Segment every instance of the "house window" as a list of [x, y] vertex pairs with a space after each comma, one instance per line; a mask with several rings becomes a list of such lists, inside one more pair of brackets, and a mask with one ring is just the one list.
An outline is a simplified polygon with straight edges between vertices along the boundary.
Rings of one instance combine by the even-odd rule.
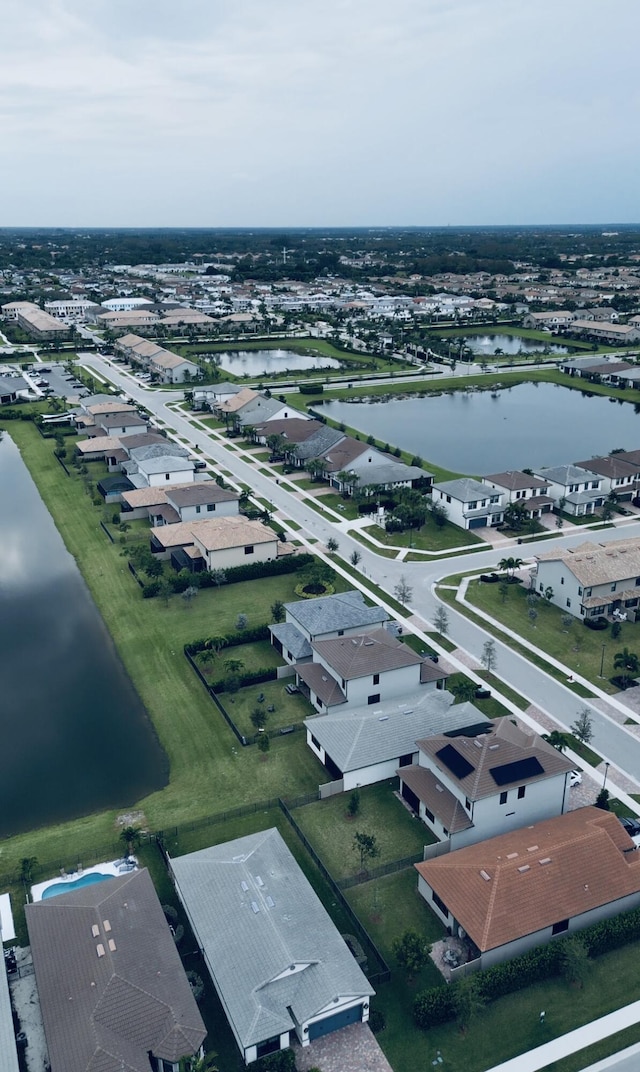
[[566, 601], [566, 605], [569, 609], [571, 606], [571, 599], [569, 598], [568, 597]]
[[279, 1034], [259, 1043], [256, 1048], [256, 1053], [258, 1058], [264, 1057], [281, 1049], [280, 1038]]
[[539, 589], [541, 592], [544, 591], [544, 586], [543, 582], [540, 582], [539, 587]]
[[207, 512], [214, 512], [216, 508], [216, 504], [207, 504]]
[[435, 821], [435, 817], [433, 813], [425, 806], [425, 815], [428, 820], [432, 823], [436, 822]]
[[451, 503], [451, 496], [447, 495], [446, 498], [447, 503]]
[[171, 474], [167, 473], [165, 475], [165, 480], [169, 480], [170, 479], [170, 475]]
[[615, 582], [611, 584], [610, 589], [611, 592], [615, 592], [616, 590], [616, 582]]
[[338, 630], [337, 634], [339, 637], [344, 635], [344, 630]]
[[439, 909], [444, 916], [448, 918], [449, 914], [449, 911], [446, 905], [436, 893], [436, 892], [432, 890], [432, 899], [434, 903]]
[[319, 751], [321, 750], [321, 746], [319, 742], [312, 733], [311, 736], [311, 742], [314, 747]]
[[254, 546], [252, 545], [246, 545], [244, 549], [244, 554], [247, 555], [252, 555], [254, 552]]
[[500, 793], [500, 799], [499, 801], [500, 805], [504, 805], [507, 803], [508, 793], [504, 791]]
[[578, 587], [578, 595], [581, 596], [583, 595], [583, 589], [580, 587]]
[[567, 931], [569, 927], [569, 919], [564, 919], [552, 925], [552, 935], [556, 935]]
[[367, 702], [369, 706], [380, 702], [380, 693], [369, 695]]
[[525, 798], [526, 786], [521, 786], [519, 787], [518, 788], [517, 797], [519, 800]]
[[[590, 597], [592, 593], [592, 588], [588, 588], [584, 590], [584, 593], [585, 597]], [[640, 580], [636, 583], [640, 583]]]
[[373, 685], [378, 685], [380, 680], [380, 676], [379, 673], [377, 673], [373, 675], [373, 682], [372, 680]]
[[199, 514], [200, 514], [201, 510], [201, 506], [200, 505], [196, 505], [196, 513]]
[[477, 505], [477, 500], [475, 501], [470, 501], [468, 505], [469, 509], [476, 509], [478, 504]]
[[412, 765], [413, 759], [413, 755], [411, 752], [400, 757], [399, 762], [399, 766], [402, 767]]
[[561, 577], [560, 581], [561, 585], [564, 585], [565, 581], [564, 582], [564, 577]]
[[465, 800], [465, 806], [468, 811], [471, 811], [471, 803], [468, 797]]

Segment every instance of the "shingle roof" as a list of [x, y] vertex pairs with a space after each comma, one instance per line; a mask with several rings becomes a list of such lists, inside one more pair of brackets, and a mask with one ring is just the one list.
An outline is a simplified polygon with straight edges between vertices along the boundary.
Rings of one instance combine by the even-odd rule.
[[487, 482], [493, 482], [502, 488], [512, 491], [546, 487], [546, 482], [538, 477], [519, 471], [506, 471], [504, 472], [488, 475], [485, 478]]
[[350, 465], [350, 469], [359, 475], [359, 487], [366, 487], [374, 485], [383, 485], [411, 481], [432, 476], [428, 471], [416, 466], [410, 466], [400, 462], [382, 457], [379, 462], [376, 458], [371, 464], [367, 463], [360, 458], [356, 458]]
[[634, 476], [638, 471], [638, 467], [631, 464], [623, 458], [616, 455], [609, 456], [592, 458], [588, 460], [576, 462], [577, 466], [585, 469], [589, 467], [591, 471], [606, 477], [615, 478]]
[[302, 600], [285, 604], [285, 610], [288, 616], [292, 618], [313, 637], [343, 629], [363, 628], [370, 625], [381, 624], [388, 620], [388, 614], [379, 606], [368, 607], [361, 592], [355, 590], [309, 600]]
[[570, 464], [558, 466], [542, 468], [537, 470], [537, 474], [547, 482], [554, 482], [563, 485], [568, 485], [576, 483], [590, 482], [595, 480], [599, 481], [602, 478], [597, 473]]
[[402, 702], [394, 701], [382, 702], [374, 708], [369, 706], [321, 715], [305, 720], [305, 725], [318, 741], [342, 772], [357, 770], [374, 764], [396, 759], [403, 755], [418, 752], [416, 740], [431, 734], [449, 732], [483, 724], [490, 725], [478, 709], [469, 703], [454, 705], [452, 695], [445, 691], [422, 691], [404, 696]]
[[171, 1062], [195, 1053], [207, 1034], [148, 872], [144, 869], [25, 906], [26, 916], [49, 1054], [53, 1069], [68, 1072], [122, 1072], [149, 1072], [148, 1051]]
[[[305, 1022], [339, 998], [369, 996], [375, 993], [277, 830], [271, 829], [172, 860], [172, 865], [177, 887], [213, 975], [236, 1037], [244, 1048]], [[299, 970], [288, 972], [293, 964]]]
[[317, 431], [324, 426], [316, 420], [307, 420], [297, 417], [264, 421], [255, 425], [255, 433], [269, 437], [273, 435], [281, 435], [290, 443], [300, 443], [306, 441]]
[[222, 488], [214, 481], [203, 481], [185, 485], [181, 488], [167, 489], [167, 498], [177, 507], [235, 501], [239, 500], [239, 494], [230, 490]]
[[[537, 734], [515, 725], [508, 716], [495, 720], [486, 734], [469, 737], [459, 735], [453, 743], [442, 735], [431, 736], [427, 739], [416, 741], [422, 753], [430, 757], [430, 765], [443, 771], [449, 779], [458, 784], [468, 798], [475, 801], [493, 795], [512, 786], [538, 781], [567, 772], [572, 768], [572, 762]], [[458, 756], [464, 761], [458, 769], [457, 764]], [[453, 748], [455, 754], [442, 751]]]
[[640, 577], [640, 538], [616, 541], [605, 544], [586, 542], [574, 548], [560, 548], [555, 551], [542, 552], [535, 557], [540, 561], [561, 561], [576, 578], [580, 584], [587, 587], [621, 581]]
[[462, 502], [468, 502], [477, 499], [489, 498], [497, 494], [496, 489], [492, 488], [487, 484], [476, 480], [472, 478], [461, 478], [434, 484], [433, 488]]
[[615, 815], [593, 807], [586, 807], [458, 850], [440, 858], [415, 865], [418, 872], [439, 897], [481, 951], [495, 948], [640, 891], [640, 853], [632, 851], [633, 842]]
[[315, 641], [312, 645], [314, 651], [334, 669], [338, 677], [347, 680], [409, 666], [422, 664], [422, 658], [409, 647], [389, 634], [388, 630], [380, 629], [370, 633]]
[[305, 636], [291, 623], [282, 622], [273, 624], [269, 626], [271, 634], [279, 640], [285, 650], [291, 653], [292, 657], [297, 660], [305, 658], [311, 658], [312, 652], [311, 646]]
[[322, 456], [325, 462], [325, 470], [328, 472], [339, 472], [348, 469], [351, 463], [362, 454], [369, 449], [368, 445], [349, 436], [345, 436], [342, 440], [323, 451]]
[[325, 451], [337, 443], [344, 438], [344, 434], [336, 429], [329, 427], [323, 425], [320, 429], [302, 443], [298, 443], [295, 448], [295, 457], [302, 461], [306, 461], [318, 457]]

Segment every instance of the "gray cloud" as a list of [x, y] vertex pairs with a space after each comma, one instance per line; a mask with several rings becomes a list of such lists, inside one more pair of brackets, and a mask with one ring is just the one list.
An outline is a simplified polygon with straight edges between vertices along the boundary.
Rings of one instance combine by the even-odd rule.
[[638, 217], [636, 123], [639, 94], [635, 70], [637, 18], [636, 0], [536, 0], [395, 0], [327, 0], [315, 5], [297, 0], [186, 0], [179, 6], [164, 0], [95, 0], [87, 5], [75, 0], [5, 0], [0, 48], [0, 111], [5, 224], [244, 225], [497, 222], [633, 220]]

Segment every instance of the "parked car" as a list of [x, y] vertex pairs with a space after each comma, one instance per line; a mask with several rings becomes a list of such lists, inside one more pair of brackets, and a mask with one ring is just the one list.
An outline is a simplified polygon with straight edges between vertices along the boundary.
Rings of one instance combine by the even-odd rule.
[[572, 770], [569, 775], [569, 786], [572, 788], [582, 783], [582, 776], [580, 770]]
[[636, 836], [640, 834], [640, 819], [624, 816], [619, 816], [620, 821], [631, 837]]

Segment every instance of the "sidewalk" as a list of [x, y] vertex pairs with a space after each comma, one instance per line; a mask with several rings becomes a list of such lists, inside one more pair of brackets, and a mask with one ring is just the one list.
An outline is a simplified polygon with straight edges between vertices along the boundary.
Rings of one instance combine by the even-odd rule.
[[[538, 1072], [552, 1063], [581, 1050], [628, 1027], [635, 1025], [640, 1018], [640, 1000], [631, 1004], [527, 1052], [487, 1070], [487, 1072]], [[609, 1058], [603, 1064], [599, 1063], [594, 1069], [610, 1067], [616, 1062]]]

